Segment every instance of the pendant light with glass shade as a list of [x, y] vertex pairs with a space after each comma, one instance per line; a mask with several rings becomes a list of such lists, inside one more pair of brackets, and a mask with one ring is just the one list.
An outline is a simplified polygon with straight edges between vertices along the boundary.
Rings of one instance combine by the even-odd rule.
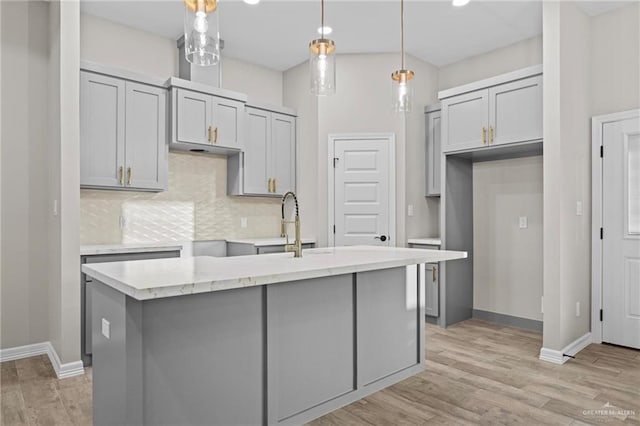
[[184, 0], [185, 7], [184, 30], [185, 52], [186, 60], [191, 63], [202, 66], [209, 66], [218, 64], [220, 57], [220, 43], [219, 26], [217, 8], [217, 0]]
[[334, 41], [325, 37], [325, 32], [326, 28], [324, 24], [324, 0], [321, 0], [321, 27], [319, 28], [320, 38], [311, 41], [309, 45], [310, 55], [310, 88], [312, 93], [318, 96], [334, 95], [335, 91], [335, 45]]
[[392, 106], [394, 111], [399, 112], [411, 112], [412, 106], [412, 99], [413, 95], [412, 91], [412, 87], [410, 83], [414, 76], [414, 72], [405, 68], [404, 37], [404, 0], [400, 0], [401, 4], [401, 69], [393, 72], [391, 76], [392, 80]]

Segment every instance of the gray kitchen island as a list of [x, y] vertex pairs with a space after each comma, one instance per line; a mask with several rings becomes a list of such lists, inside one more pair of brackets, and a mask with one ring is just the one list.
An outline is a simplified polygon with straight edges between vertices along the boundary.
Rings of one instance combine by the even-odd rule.
[[223, 258], [199, 257], [83, 265], [83, 272], [93, 278], [93, 397], [94, 425], [279, 425], [304, 423], [424, 370], [424, 264], [465, 258], [464, 252], [362, 246], [305, 250], [301, 259], [289, 253]]

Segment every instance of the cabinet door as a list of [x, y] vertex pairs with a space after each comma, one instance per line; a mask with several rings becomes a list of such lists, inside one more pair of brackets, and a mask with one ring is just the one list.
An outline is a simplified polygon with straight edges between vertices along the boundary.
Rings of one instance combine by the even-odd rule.
[[122, 80], [81, 71], [80, 87], [80, 186], [96, 186], [117, 187], [121, 186], [120, 177], [120, 168], [124, 167], [125, 115], [125, 84]]
[[213, 125], [213, 143], [219, 146], [240, 149], [242, 148], [242, 129], [244, 110], [244, 103], [222, 98], [214, 98]]
[[208, 144], [213, 143], [212, 124], [213, 96], [181, 89], [177, 89], [177, 109], [176, 141], [185, 143]]
[[490, 131], [489, 143], [495, 145], [536, 140], [543, 138], [542, 76], [536, 76], [489, 88], [489, 117]]
[[429, 316], [438, 317], [439, 315], [439, 289], [438, 268], [438, 264], [425, 264], [425, 315]]
[[130, 82], [126, 82], [125, 158], [126, 172], [125, 185], [132, 188], [160, 190], [166, 188], [167, 161], [166, 126], [166, 91], [161, 88]]
[[295, 117], [276, 113], [272, 113], [271, 128], [271, 142], [270, 146], [271, 168], [269, 175], [275, 179], [275, 194], [282, 195], [289, 191], [295, 191], [295, 144], [296, 138]]
[[440, 190], [441, 151], [441, 114], [440, 110], [426, 113], [426, 160], [425, 164], [426, 182], [426, 196], [440, 196]]
[[488, 129], [488, 90], [485, 89], [442, 100], [442, 150], [445, 152], [469, 149], [485, 146]]
[[271, 113], [263, 110], [252, 108], [246, 108], [245, 122], [246, 126], [244, 146], [244, 194], [252, 194], [265, 195], [269, 193], [268, 182], [268, 164], [269, 160], [268, 153], [268, 146], [271, 136]]

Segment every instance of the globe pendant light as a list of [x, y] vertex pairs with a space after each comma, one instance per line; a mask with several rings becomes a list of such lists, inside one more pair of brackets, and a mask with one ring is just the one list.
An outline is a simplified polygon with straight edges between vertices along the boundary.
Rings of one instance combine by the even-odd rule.
[[217, 8], [217, 0], [184, 0], [185, 8], [184, 29], [185, 51], [186, 60], [191, 63], [202, 66], [208, 66], [215, 65], [219, 62], [220, 56], [220, 43], [219, 28]]
[[324, 0], [321, 0], [321, 5], [322, 13], [321, 17], [320, 38], [314, 40], [309, 44], [310, 56], [309, 65], [310, 63], [310, 88], [312, 93], [318, 96], [334, 95], [335, 91], [335, 45], [334, 41], [325, 37], [324, 14]]
[[414, 72], [410, 70], [405, 69], [404, 38], [404, 0], [401, 0], [401, 69], [393, 72], [391, 76], [392, 80], [392, 106], [394, 111], [399, 112], [410, 112], [412, 108], [412, 99], [413, 95], [412, 91], [412, 87], [410, 83], [414, 76]]

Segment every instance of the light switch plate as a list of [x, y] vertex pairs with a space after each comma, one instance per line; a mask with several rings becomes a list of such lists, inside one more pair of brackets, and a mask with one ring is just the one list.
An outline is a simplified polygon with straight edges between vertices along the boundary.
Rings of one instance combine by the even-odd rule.
[[414, 216], [414, 206], [410, 204], [407, 207], [407, 215], [410, 217]]
[[240, 220], [240, 224], [241, 228], [247, 228], [248, 222], [246, 217], [241, 217]]
[[528, 228], [528, 219], [525, 215], [524, 217], [519, 217], [519, 227], [520, 229], [524, 229]]
[[102, 317], [101, 326], [101, 332], [103, 336], [107, 339], [110, 339], [110, 322], [103, 318]]
[[577, 201], [576, 204], [576, 215], [578, 216], [582, 216], [583, 214], [583, 205], [582, 201]]

